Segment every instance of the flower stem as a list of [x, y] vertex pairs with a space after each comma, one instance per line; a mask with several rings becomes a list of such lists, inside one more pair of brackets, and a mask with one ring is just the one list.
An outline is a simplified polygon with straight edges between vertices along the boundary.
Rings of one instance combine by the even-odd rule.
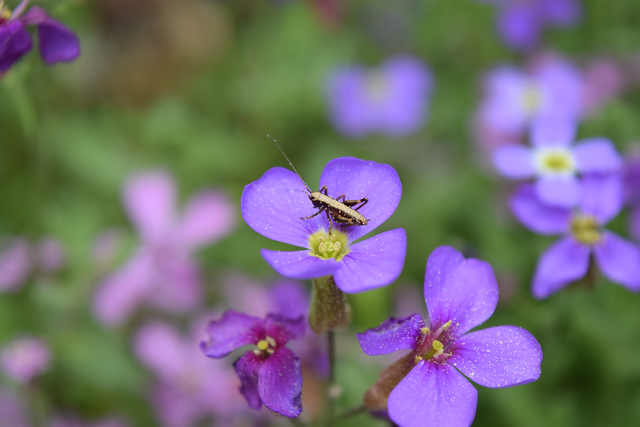
[[329, 382], [331, 387], [335, 382], [335, 361], [336, 357], [335, 350], [336, 352], [335, 345], [335, 334], [334, 330], [329, 330], [327, 333], [328, 350], [329, 364]]
[[341, 414], [338, 418], [341, 419], [346, 419], [360, 414], [368, 411], [368, 410], [364, 404], [357, 407], [347, 410]]
[[348, 327], [351, 322], [352, 316], [352, 310], [346, 299], [346, 295], [336, 286], [332, 276], [326, 276], [313, 280], [313, 288], [310, 307], [309, 318], [309, 324], [312, 330], [317, 334], [322, 334], [333, 329]]

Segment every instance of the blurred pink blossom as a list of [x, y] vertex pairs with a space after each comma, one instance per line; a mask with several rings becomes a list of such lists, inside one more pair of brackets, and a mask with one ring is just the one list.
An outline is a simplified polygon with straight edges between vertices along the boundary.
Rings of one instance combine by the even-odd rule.
[[130, 316], [137, 306], [144, 302], [166, 311], [182, 313], [195, 307], [200, 299], [201, 293], [200, 269], [192, 254], [199, 248], [220, 239], [233, 229], [235, 221], [234, 207], [224, 192], [212, 190], [202, 191], [189, 200], [181, 214], [176, 213], [176, 193], [174, 180], [166, 171], [157, 171], [135, 175], [126, 182], [123, 193], [123, 202], [127, 213], [139, 235], [140, 244], [133, 256], [120, 268], [105, 278], [99, 286], [94, 297], [94, 313], [102, 323], [112, 326], [120, 324]]
[[8, 390], [0, 389], [0, 419], [2, 423], [1, 426], [20, 427], [29, 427], [25, 411], [21, 403], [12, 392]]
[[65, 254], [62, 245], [56, 240], [50, 237], [46, 237], [31, 245], [26, 238], [17, 237], [9, 239], [0, 255], [0, 292], [11, 292], [19, 290], [26, 282], [30, 275], [35, 272], [50, 274], [59, 270], [65, 264]]
[[3, 372], [14, 381], [25, 384], [27, 383], [47, 370], [51, 359], [51, 354], [48, 346], [40, 340], [30, 337], [23, 337], [14, 340], [5, 346], [0, 350], [0, 366]]

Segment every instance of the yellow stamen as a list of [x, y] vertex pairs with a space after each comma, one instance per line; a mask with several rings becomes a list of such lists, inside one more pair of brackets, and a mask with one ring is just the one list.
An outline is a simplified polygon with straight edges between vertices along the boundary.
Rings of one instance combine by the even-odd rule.
[[276, 342], [273, 338], [269, 337], [266, 337], [266, 340], [271, 347], [275, 347], [276, 346]]
[[601, 234], [598, 228], [598, 225], [594, 217], [590, 215], [580, 215], [573, 218], [571, 222], [571, 231], [576, 240], [585, 244], [594, 244], [601, 240]]
[[339, 261], [349, 252], [347, 234], [343, 232], [337, 231], [335, 229], [328, 233], [323, 229], [319, 229], [309, 237], [309, 241], [308, 241], [310, 252], [313, 255], [323, 259], [328, 259], [333, 258]]
[[262, 340], [257, 343], [257, 345], [258, 349], [263, 351], [267, 350], [267, 349], [269, 346], [268, 342], [266, 340]]
[[434, 340], [432, 344], [432, 349], [427, 352], [424, 357], [424, 359], [430, 359], [435, 356], [442, 354], [444, 346], [443, 345], [440, 341], [436, 340]]
[[574, 173], [576, 169], [576, 164], [572, 152], [568, 149], [564, 147], [553, 147], [551, 148], [541, 148], [536, 151], [536, 159], [537, 169], [542, 173], [546, 173], [566, 175], [570, 175]]
[[428, 327], [425, 327], [421, 328], [421, 333], [424, 335], [426, 335], [430, 333], [430, 329]]
[[446, 331], [451, 327], [452, 323], [450, 319], [448, 322], [447, 322], [441, 327], [443, 331]]
[[415, 362], [416, 363], [417, 363], [422, 360], [423, 360], [423, 358], [419, 356], [416, 356], [414, 360]]

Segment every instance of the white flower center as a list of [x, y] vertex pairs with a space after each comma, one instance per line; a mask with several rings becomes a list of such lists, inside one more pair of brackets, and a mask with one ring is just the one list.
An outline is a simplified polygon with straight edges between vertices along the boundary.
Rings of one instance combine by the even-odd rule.
[[539, 148], [535, 151], [534, 156], [536, 168], [541, 175], [554, 175], [569, 176], [575, 174], [576, 170], [576, 163], [572, 151], [568, 148], [560, 146]]

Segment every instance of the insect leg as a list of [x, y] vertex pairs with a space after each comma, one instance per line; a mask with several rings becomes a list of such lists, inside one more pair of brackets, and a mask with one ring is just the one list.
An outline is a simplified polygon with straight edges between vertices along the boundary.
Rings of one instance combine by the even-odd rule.
[[366, 204], [369, 201], [367, 197], [357, 200], [345, 200], [344, 199], [343, 204], [349, 207], [352, 207], [356, 205], [361, 203], [361, 205], [353, 209], [357, 210]]
[[327, 218], [329, 222], [329, 234], [331, 231], [333, 226], [333, 222], [330, 214], [328, 210], [324, 210], [326, 214]]
[[321, 189], [320, 188], [319, 192], [324, 192], [324, 195], [328, 196], [328, 190], [326, 185], [323, 185]]
[[339, 201], [342, 197], [344, 203], [345, 199], [345, 196], [346, 198], [345, 194], [342, 195], [337, 197], [335, 200]]
[[312, 218], [318, 215], [323, 211], [321, 210], [318, 211], [312, 215], [306, 217], [302, 217], [299, 219], [304, 219], [304, 220]]
[[362, 202], [359, 206], [355, 207], [354, 206], [354, 210], [358, 210], [362, 207], [367, 204], [369, 200], [366, 197], [357, 202]]

